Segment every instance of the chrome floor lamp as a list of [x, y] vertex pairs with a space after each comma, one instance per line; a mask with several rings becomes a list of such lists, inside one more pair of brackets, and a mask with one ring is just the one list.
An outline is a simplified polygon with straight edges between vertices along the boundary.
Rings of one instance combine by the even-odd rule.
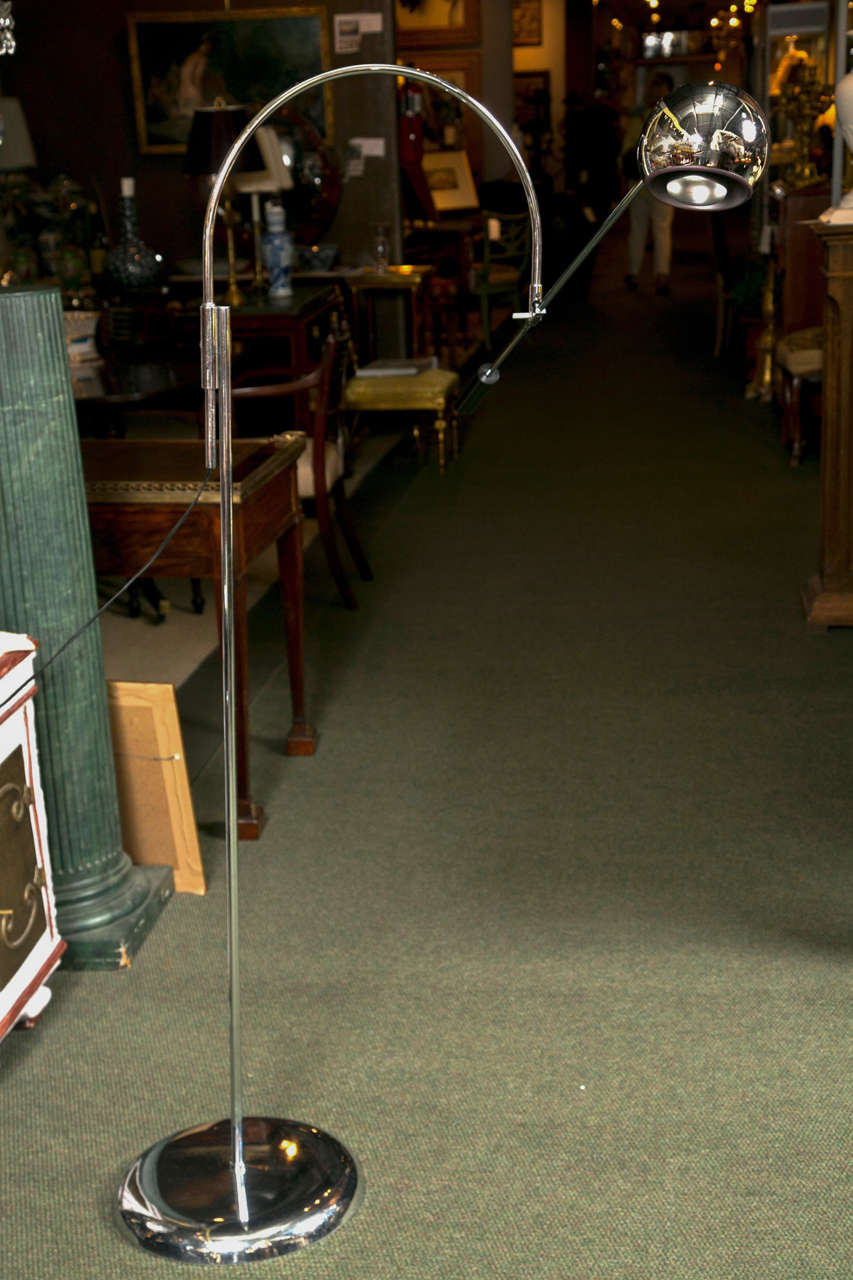
[[222, 661], [231, 1109], [228, 1118], [181, 1131], [156, 1143], [135, 1160], [121, 1184], [118, 1207], [121, 1220], [142, 1247], [165, 1257], [202, 1264], [236, 1264], [284, 1255], [325, 1237], [353, 1214], [362, 1193], [362, 1178], [355, 1158], [333, 1137], [308, 1124], [284, 1119], [244, 1116], [241, 1053], [237, 831], [233, 516], [232, 511], [230, 308], [215, 304], [213, 294], [213, 230], [222, 191], [244, 147], [262, 124], [299, 94], [340, 78], [378, 74], [420, 80], [453, 96], [477, 114], [499, 136], [518, 174], [527, 200], [532, 231], [528, 310], [514, 314], [522, 325], [495, 361], [482, 365], [468, 407], [500, 379], [500, 367], [524, 335], [545, 316], [548, 304], [645, 185], [661, 200], [683, 207], [709, 210], [729, 208], [749, 197], [766, 164], [768, 128], [760, 107], [748, 95], [722, 84], [684, 86], [657, 104], [646, 123], [637, 151], [642, 177], [542, 298], [541, 221], [532, 181], [520, 153], [504, 127], [481, 103], [453, 84], [429, 72], [387, 64], [358, 64], [327, 71], [293, 86], [262, 108], [238, 137], [213, 180], [204, 222], [201, 324], [202, 384], [205, 392], [206, 466], [219, 466], [221, 499]]

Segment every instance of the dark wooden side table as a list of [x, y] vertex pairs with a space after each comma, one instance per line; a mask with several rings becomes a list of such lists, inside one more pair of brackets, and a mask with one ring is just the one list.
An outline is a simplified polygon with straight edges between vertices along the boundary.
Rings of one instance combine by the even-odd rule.
[[[286, 433], [271, 440], [234, 441], [235, 652], [236, 678], [238, 829], [241, 839], [257, 839], [263, 826], [263, 811], [250, 795], [247, 609], [245, 575], [249, 563], [271, 543], [276, 542], [286, 638], [293, 720], [284, 745], [287, 755], [311, 755], [315, 749], [315, 734], [305, 721], [304, 694], [302, 515], [296, 484], [296, 462], [306, 443], [301, 433]], [[83, 440], [81, 446], [96, 572], [129, 577], [155, 550], [194, 497], [204, 474], [204, 445], [202, 441]], [[152, 567], [165, 576], [214, 579], [221, 641], [221, 593], [219, 483], [215, 475], [195, 509]]]
[[340, 291], [331, 283], [304, 285], [296, 283], [291, 297], [278, 300], [263, 299], [250, 301], [246, 306], [231, 310], [231, 333], [235, 344], [245, 340], [271, 339], [278, 347], [277, 367], [286, 368], [297, 378], [319, 363], [323, 341], [328, 331], [331, 314], [341, 303]]
[[[347, 283], [352, 293], [357, 314], [364, 316], [365, 351], [370, 359], [376, 355], [376, 298], [384, 294], [395, 294], [405, 299], [408, 315], [407, 354], [417, 357], [430, 354], [432, 334], [429, 282], [434, 270], [431, 265], [388, 265], [384, 270], [364, 268], [347, 275]], [[360, 337], [363, 326], [359, 323], [358, 332]]]
[[362, 359], [369, 360], [377, 356], [377, 299], [384, 294], [402, 298], [405, 306], [406, 353], [415, 356], [431, 354], [432, 348], [431, 279], [435, 269], [431, 263], [392, 265], [380, 269], [367, 266], [333, 268], [326, 271], [303, 271], [294, 273], [295, 288], [305, 287], [308, 281], [324, 281], [337, 287], [339, 304], [343, 303]]
[[832, 626], [853, 626], [853, 366], [849, 357], [853, 346], [853, 225], [813, 222], [810, 226], [823, 243], [825, 288], [821, 458], [819, 569], [804, 587], [802, 597], [808, 626], [815, 631]]
[[[251, 297], [245, 306], [231, 309], [230, 318], [235, 371], [270, 366], [285, 370], [290, 378], [297, 379], [320, 363], [323, 342], [330, 329], [334, 313], [344, 306], [340, 286], [327, 278], [312, 283], [295, 283], [291, 297], [278, 300]], [[181, 309], [172, 312], [171, 323], [179, 341], [198, 341], [199, 313], [194, 303], [185, 303]], [[305, 430], [311, 421], [308, 393], [293, 397], [294, 429]]]

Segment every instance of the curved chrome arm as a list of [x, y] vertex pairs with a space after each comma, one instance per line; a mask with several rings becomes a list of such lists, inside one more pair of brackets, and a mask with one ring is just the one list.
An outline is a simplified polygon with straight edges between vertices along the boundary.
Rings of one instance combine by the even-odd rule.
[[302, 93], [335, 80], [356, 76], [383, 74], [424, 82], [455, 97], [478, 115], [494, 132], [507, 150], [524, 188], [531, 224], [531, 279], [529, 289], [529, 313], [522, 313], [520, 319], [541, 314], [542, 284], [542, 234], [539, 208], [531, 178], [520, 152], [506, 129], [486, 107], [458, 86], [430, 72], [394, 64], [373, 63], [351, 65], [322, 72], [293, 86], [265, 105], [254, 117], [235, 141], [222, 163], [212, 185], [206, 211], [203, 236], [203, 302], [208, 305], [213, 303], [213, 228], [223, 188], [243, 148], [255, 132], [267, 119]]

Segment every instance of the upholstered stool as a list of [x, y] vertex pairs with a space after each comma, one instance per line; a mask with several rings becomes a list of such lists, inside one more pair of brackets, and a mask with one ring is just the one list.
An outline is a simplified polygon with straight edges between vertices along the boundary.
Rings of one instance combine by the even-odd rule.
[[782, 428], [782, 442], [791, 445], [791, 466], [799, 465], [805, 442], [801, 414], [801, 395], [803, 381], [819, 385], [822, 375], [824, 330], [817, 326], [792, 332], [782, 337], [776, 345], [775, 354], [775, 364], [781, 378], [781, 392], [783, 409]]
[[442, 475], [445, 471], [446, 453], [445, 435], [449, 424], [453, 457], [458, 456], [458, 425], [456, 402], [459, 386], [459, 376], [456, 372], [435, 368], [414, 375], [395, 375], [378, 377], [354, 377], [346, 384], [343, 400], [344, 408], [354, 412], [386, 412], [409, 413], [417, 415], [413, 433], [420, 453], [422, 449], [420, 429], [421, 420], [428, 415], [432, 416], [431, 426], [436, 433], [439, 471]]

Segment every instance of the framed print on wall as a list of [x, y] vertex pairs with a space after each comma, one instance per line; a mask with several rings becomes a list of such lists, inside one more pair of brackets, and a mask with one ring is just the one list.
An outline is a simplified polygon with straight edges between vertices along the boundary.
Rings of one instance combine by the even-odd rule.
[[542, 26], [542, 0], [513, 0], [512, 6], [513, 40], [513, 46], [534, 46], [542, 44], [543, 37]]
[[424, 153], [422, 165], [436, 211], [468, 210], [479, 208], [479, 202], [467, 156], [464, 151], [437, 151]]
[[[135, 111], [140, 151], [148, 155], [184, 152], [195, 108], [212, 105], [217, 97], [256, 109], [301, 80], [325, 70], [330, 65], [326, 7], [309, 5], [281, 8], [175, 13], [132, 13], [128, 15], [129, 47]], [[332, 102], [330, 86], [324, 86], [299, 100], [298, 109], [328, 142], [332, 134]]]
[[[412, 55], [397, 57], [400, 66], [411, 65], [440, 76], [479, 100], [481, 93], [481, 56], [479, 50], [448, 50], [444, 51], [425, 51]], [[425, 118], [438, 138], [442, 133], [441, 125], [444, 118], [460, 113], [464, 146], [475, 174], [479, 176], [482, 170], [483, 154], [482, 124], [479, 118], [445, 93], [426, 85], [422, 85]]]
[[395, 0], [396, 46], [398, 50], [413, 48], [440, 48], [463, 44], [478, 44], [480, 39], [480, 0], [453, 0], [452, 4], [445, 0]]

